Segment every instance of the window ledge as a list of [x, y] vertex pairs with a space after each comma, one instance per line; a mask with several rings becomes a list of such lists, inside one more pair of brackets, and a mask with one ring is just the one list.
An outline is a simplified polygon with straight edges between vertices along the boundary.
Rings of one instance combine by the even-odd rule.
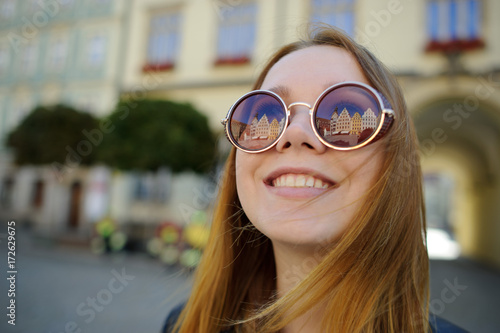
[[218, 66], [225, 65], [241, 65], [250, 63], [250, 58], [246, 56], [242, 56], [240, 57], [235, 57], [219, 58], [215, 61], [214, 65]]
[[469, 40], [459, 40], [439, 41], [433, 40], [428, 43], [425, 49], [426, 52], [437, 52], [450, 53], [470, 51], [483, 48], [485, 45], [482, 39], [471, 39]]
[[143, 66], [142, 69], [143, 72], [159, 72], [172, 70], [174, 67], [174, 63], [170, 62], [166, 62], [164, 63], [160, 63], [152, 64], [148, 63]]

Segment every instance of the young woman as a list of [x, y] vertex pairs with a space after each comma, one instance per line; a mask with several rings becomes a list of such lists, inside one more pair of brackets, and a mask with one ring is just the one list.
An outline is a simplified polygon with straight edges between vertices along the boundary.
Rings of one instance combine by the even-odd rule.
[[393, 332], [430, 332], [428, 259], [425, 244], [425, 224], [421, 176], [415, 132], [400, 88], [395, 78], [371, 53], [342, 33], [332, 28], [318, 28], [306, 39], [283, 47], [269, 61], [255, 83], [254, 90], [237, 100], [223, 122], [228, 138], [234, 146], [227, 161], [213, 220], [210, 240], [196, 274], [191, 295], [186, 304], [174, 310], [167, 320], [164, 330], [168, 332], [192, 333], [245, 332]]

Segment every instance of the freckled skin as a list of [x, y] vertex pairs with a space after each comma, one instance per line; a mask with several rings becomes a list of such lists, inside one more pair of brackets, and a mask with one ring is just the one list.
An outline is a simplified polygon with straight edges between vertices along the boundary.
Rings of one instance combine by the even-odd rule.
[[[291, 120], [284, 135], [274, 148], [263, 153], [249, 154], [238, 150], [236, 156], [236, 175], [238, 196], [246, 214], [257, 229], [270, 238], [274, 245], [314, 247], [325, 242], [335, 241], [345, 230], [363, 201], [363, 195], [376, 179], [384, 155], [377, 150], [380, 141], [360, 149], [346, 152], [333, 150], [323, 145], [314, 134], [310, 124], [309, 110], [303, 106], [296, 106], [291, 109]], [[287, 105], [296, 102], [303, 102], [313, 105], [318, 96], [329, 86], [342, 81], [356, 81], [369, 84], [356, 61], [349, 53], [342, 49], [330, 46], [314, 46], [302, 50], [296, 51], [284, 57], [271, 68], [261, 88], [266, 89], [283, 86], [290, 92], [288, 97], [281, 96]], [[280, 195], [280, 190], [265, 184], [264, 180], [273, 172], [281, 168], [305, 168], [322, 174], [338, 184], [335, 188], [307, 198], [298, 195], [294, 198], [294, 189], [284, 189], [288, 195]]]

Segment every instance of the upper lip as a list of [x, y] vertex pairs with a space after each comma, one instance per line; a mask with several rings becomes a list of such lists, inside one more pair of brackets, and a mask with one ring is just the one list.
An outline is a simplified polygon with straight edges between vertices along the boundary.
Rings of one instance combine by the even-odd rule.
[[268, 185], [272, 185], [273, 180], [279, 177], [284, 174], [303, 174], [312, 176], [321, 180], [325, 183], [328, 183], [330, 187], [336, 185], [336, 182], [322, 173], [312, 169], [307, 168], [285, 167], [276, 169], [276, 170], [272, 172], [264, 179], [264, 183]]

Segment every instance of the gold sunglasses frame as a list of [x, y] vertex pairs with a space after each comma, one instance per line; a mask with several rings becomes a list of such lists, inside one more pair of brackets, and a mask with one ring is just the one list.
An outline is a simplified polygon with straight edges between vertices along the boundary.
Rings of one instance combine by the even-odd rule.
[[[358, 149], [376, 141], [386, 134], [391, 126], [396, 116], [394, 111], [385, 97], [380, 93], [369, 85], [355, 81], [346, 81], [331, 86], [324, 90], [319, 96], [312, 107], [310, 104], [302, 102], [295, 102], [287, 105], [279, 95], [269, 90], [255, 90], [247, 93], [240, 97], [230, 108], [225, 118], [221, 119], [221, 123], [224, 127], [226, 136], [233, 146], [242, 151], [249, 153], [261, 153], [273, 148], [283, 136], [290, 122], [290, 109], [295, 106], [306, 106], [309, 110], [310, 124], [317, 138], [326, 146], [335, 150], [348, 151]], [[325, 96], [334, 90], [345, 86], [356, 86], [366, 90], [374, 96], [382, 113], [380, 121], [376, 129], [369, 138], [360, 144], [350, 147], [342, 147], [334, 146], [323, 138], [314, 124], [314, 115], [319, 104]], [[239, 104], [248, 97], [256, 94], [264, 94], [271, 95], [279, 101], [285, 111], [285, 125], [283, 130], [273, 143], [266, 147], [256, 150], [247, 149], [238, 144], [234, 138], [230, 129], [231, 124], [230, 119]]]

